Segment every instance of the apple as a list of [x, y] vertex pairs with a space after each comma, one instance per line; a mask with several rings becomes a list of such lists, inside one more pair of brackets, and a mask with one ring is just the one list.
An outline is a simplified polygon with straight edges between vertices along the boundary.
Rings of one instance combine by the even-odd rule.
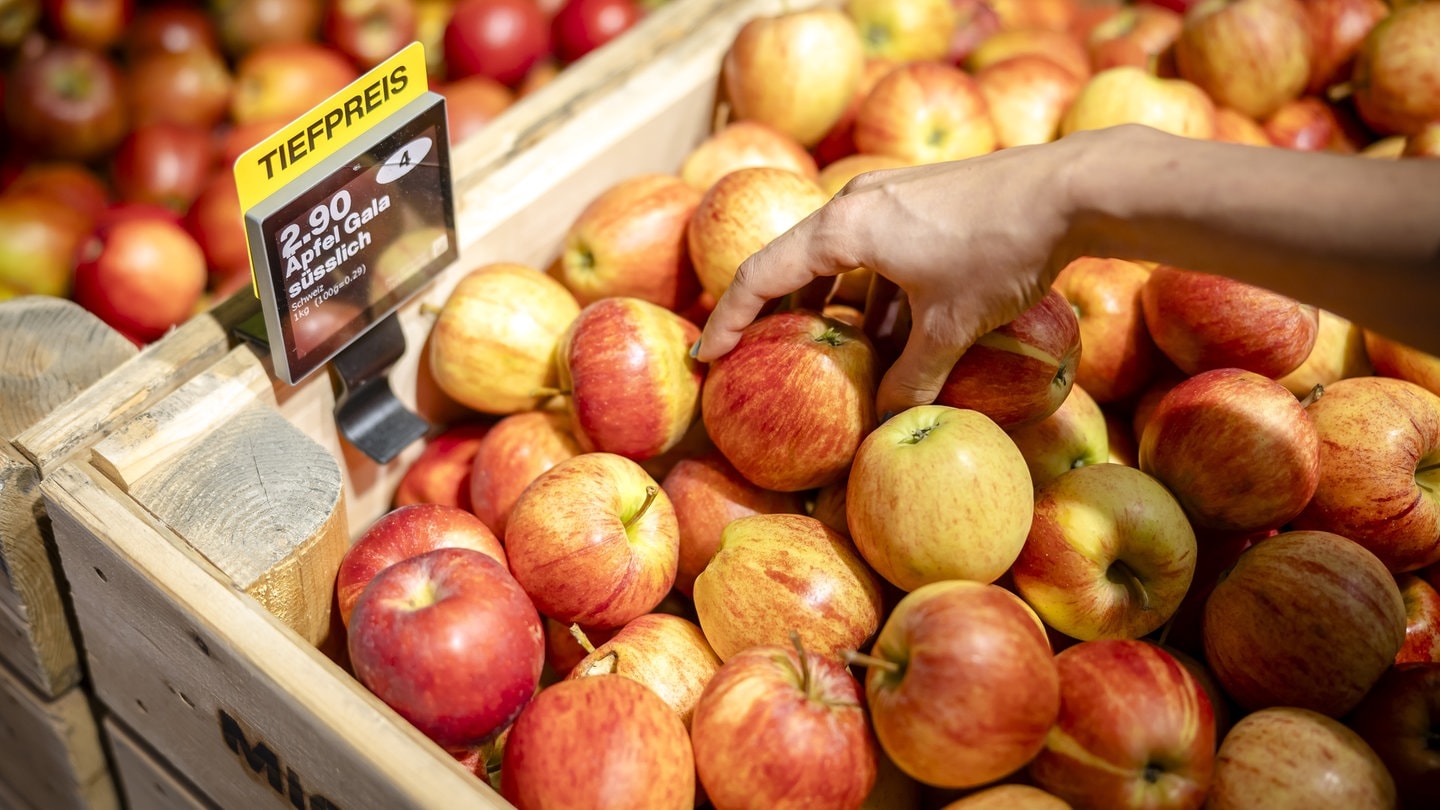
[[[903, 159], [889, 155], [855, 153], [836, 159], [819, 171], [817, 179], [826, 195], [833, 197], [857, 176], [866, 172], [900, 168], [910, 165]], [[835, 293], [836, 297], [862, 304], [869, 284], [869, 271], [862, 268], [853, 271], [848, 271], [840, 275]], [[861, 279], [865, 281], [863, 289], [848, 290], [849, 283]]]
[[152, 52], [181, 52], [194, 49], [207, 49], [218, 52], [220, 47], [216, 21], [205, 9], [186, 0], [161, 0], [157, 2], [146, 2], [138, 5], [130, 22], [124, 29], [121, 44], [127, 62], [132, 64], [137, 56]]
[[901, 62], [944, 59], [948, 52], [959, 21], [959, 14], [952, 0], [906, 0], [900, 3], [889, 0], [845, 0], [844, 10], [856, 23], [868, 58], [878, 58]]
[[1427, 125], [1406, 137], [1401, 157], [1440, 157], [1440, 122]]
[[594, 651], [596, 644], [603, 644], [619, 632], [620, 628], [594, 629], [585, 630], [574, 624], [567, 625], [549, 617], [543, 617], [546, 645], [546, 662], [551, 671], [548, 675], [542, 677], [542, 684], [567, 677], [578, 663]]
[[868, 434], [855, 454], [846, 489], [846, 517], [852, 538], [863, 557], [885, 579], [906, 592], [939, 580], [964, 579], [991, 583], [1007, 570], [1019, 555], [1032, 521], [1034, 487], [1025, 460], [1018, 447], [992, 419], [977, 411], [932, 404], [913, 407], [898, 413]]
[[778, 645], [755, 646], [728, 659], [706, 686], [697, 703], [691, 733], [697, 775], [708, 799], [717, 807], [814, 808], [859, 808], [877, 782], [878, 750], [865, 709], [863, 688], [837, 659], [802, 648], [796, 649]]
[[1350, 78], [1356, 110], [1365, 123], [1379, 135], [1411, 134], [1440, 119], [1440, 82], [1436, 81], [1434, 49], [1440, 38], [1440, 8], [1426, 3], [1415, 3], [1396, 8], [1375, 23], [1366, 35], [1356, 55]]
[[555, 52], [563, 62], [573, 62], [632, 28], [645, 15], [645, 8], [636, 0], [564, 0], [551, 16], [551, 39]]
[[1161, 364], [1161, 357], [1144, 320], [1140, 293], [1151, 272], [1140, 264], [1118, 259], [1080, 257], [1067, 264], [1054, 280], [1053, 287], [1071, 306], [1077, 317], [1082, 352], [1075, 373], [1074, 385], [1084, 388], [1097, 402], [1108, 403], [1131, 398], [1148, 384]]
[[628, 677], [650, 688], [672, 708], [688, 728], [702, 692], [721, 667], [721, 661], [697, 625], [685, 618], [665, 613], [647, 613], [628, 622], [606, 641], [595, 647], [570, 670], [567, 679], [615, 673]]
[[530, 70], [553, 52], [550, 19], [534, 0], [456, 0], [443, 34], [444, 63], [448, 78], [456, 79], [472, 75], [484, 75], [511, 87], [517, 86]]
[[1023, 55], [1043, 56], [1066, 70], [1079, 86], [1092, 75], [1089, 55], [1081, 41], [1067, 31], [1029, 28], [1001, 30], [981, 41], [965, 59], [964, 68], [973, 74], [999, 62]]
[[702, 192], [674, 174], [644, 173], [626, 177], [605, 189], [585, 207], [565, 232], [559, 277], [583, 307], [606, 297], [633, 297], [676, 312], [690, 305], [701, 289], [686, 246], [688, 225], [702, 198]]
[[1202, 88], [1218, 105], [1231, 107], [1257, 119], [1265, 119], [1287, 101], [1299, 96], [1308, 83], [1311, 68], [1310, 57], [1312, 50], [1307, 16], [1300, 0], [1203, 0], [1185, 15], [1183, 28], [1175, 44], [1175, 58], [1178, 75]]
[[517, 100], [533, 94], [546, 86], [560, 74], [562, 67], [558, 60], [552, 57], [543, 58], [528, 70], [524, 77], [515, 88]]
[[49, 29], [59, 40], [103, 52], [120, 43], [135, 14], [135, 0], [44, 0], [43, 5], [45, 20]]
[[1214, 764], [1216, 732], [1213, 710], [1203, 687], [1175, 657], [1149, 642], [1133, 640], [1089, 640], [1061, 651], [1056, 657], [1060, 683], [1060, 715], [1042, 750], [1027, 766], [1034, 783], [1077, 807], [1199, 809], [1206, 797]]
[[678, 525], [668, 496], [638, 463], [613, 453], [589, 452], [566, 459], [542, 473], [519, 495], [506, 526], [504, 539], [511, 570], [542, 613], [564, 623], [606, 629], [620, 626], [656, 607], [673, 587], [678, 557]]
[[348, 58], [334, 47], [317, 42], [301, 41], [297, 42], [268, 42], [259, 44], [247, 51], [234, 68], [234, 81], [229, 110], [230, 120], [241, 125], [260, 121], [287, 120], [296, 118], [347, 86], [361, 74]]
[[179, 51], [152, 50], [138, 55], [125, 71], [123, 90], [129, 116], [134, 125], [165, 124], [214, 128], [227, 121], [237, 81], [231, 67], [217, 51], [199, 47]]
[[1180, 78], [1160, 78], [1138, 66], [1119, 66], [1096, 72], [1080, 89], [1060, 123], [1061, 136], [1084, 130], [1101, 129], [1126, 123], [1138, 123], [1178, 135], [1202, 139], [1212, 138], [1215, 131], [1215, 104], [1207, 94], [1193, 83]]
[[935, 400], [937, 404], [977, 410], [994, 420], [1002, 429], [1009, 430], [1038, 421], [1053, 413], [1070, 393], [1082, 352], [1078, 319], [1074, 310], [1060, 292], [1051, 288], [1041, 300], [1013, 320], [983, 335], [962, 354], [952, 368]]
[[1228, 573], [1243, 552], [1255, 543], [1279, 533], [1274, 529], [1257, 532], [1225, 532], [1201, 527], [1195, 532], [1196, 544], [1195, 570], [1190, 585], [1177, 609], [1161, 631], [1160, 639], [1169, 651], [1187, 654], [1200, 658], [1204, 658], [1202, 627], [1205, 604], [1216, 583]]
[[349, 58], [362, 70], [368, 70], [396, 53], [416, 39], [418, 34], [418, 9], [414, 0], [329, 0], [325, 5], [325, 12], [321, 25], [321, 37]]
[[853, 135], [857, 151], [890, 155], [914, 164], [933, 163], [982, 155], [997, 149], [997, 135], [985, 99], [973, 77], [955, 66], [937, 60], [905, 63], [884, 74], [865, 97], [856, 112]]
[[1396, 784], [1375, 752], [1354, 732], [1336, 720], [1307, 709], [1287, 706], [1262, 709], [1242, 717], [1224, 738], [1216, 754], [1212, 783], [1205, 807], [1214, 810], [1248, 810], [1255, 807], [1296, 808], [1344, 807], [1348, 810], [1381, 810], [1395, 807]]
[[1216, 111], [1214, 140], [1257, 146], [1273, 146], [1265, 128], [1250, 116], [1228, 107], [1219, 107]]
[[606, 297], [584, 306], [562, 335], [556, 349], [560, 391], [566, 396], [572, 418], [572, 430], [583, 451], [604, 451], [638, 461], [654, 458], [678, 444], [699, 414], [704, 367], [688, 355], [690, 346], [700, 337], [699, 327], [670, 310], [638, 297]]
[[1304, 7], [1312, 49], [1310, 72], [1305, 91], [1312, 94], [1324, 94], [1328, 89], [1350, 79], [1355, 57], [1366, 35], [1377, 22], [1390, 13], [1390, 6], [1383, 0], [1306, 0]]
[[212, 281], [218, 277], [243, 277], [248, 285], [251, 272], [248, 244], [234, 171], [215, 171], [190, 207], [183, 224], [200, 245], [205, 257]]
[[224, 50], [230, 57], [241, 58], [256, 48], [273, 43], [314, 42], [320, 37], [324, 15], [324, 0], [209, 0], [207, 5], [213, 17]]
[[520, 810], [553, 807], [653, 808], [657, 810], [692, 810], [696, 799], [694, 755], [687, 729], [673, 710], [654, 691], [622, 675], [601, 675], [559, 682], [540, 691], [515, 720], [506, 741], [500, 772], [500, 795]]
[[1307, 407], [1278, 382], [1243, 369], [1221, 368], [1196, 374], [1175, 386], [1159, 401], [1140, 438], [1139, 467], [1170, 488], [1196, 525], [1227, 531], [1249, 532], [1277, 528], [1299, 515], [1316, 492], [1322, 470], [1321, 435]]
[[765, 166], [785, 169], [813, 180], [817, 178], [817, 160], [794, 138], [766, 124], [751, 120], [736, 120], [728, 123], [706, 137], [686, 154], [679, 173], [682, 180], [702, 194], [723, 176], [738, 169]]
[[1113, 67], [1129, 65], [1146, 69], [1157, 74], [1168, 72], [1173, 76], [1173, 63], [1167, 71], [1162, 71], [1162, 64], [1173, 61], [1173, 46], [1183, 27], [1183, 16], [1180, 12], [1158, 5], [1140, 3], [1124, 5], [1090, 30], [1084, 40], [1092, 72], [1099, 72]]
[[1440, 595], [1433, 586], [1416, 574], [1400, 574], [1396, 580], [1406, 607], [1407, 621], [1405, 641], [1396, 657], [1396, 664], [1413, 663], [1440, 663]]
[[1130, 407], [1132, 435], [1137, 443], [1136, 449], [1138, 454], [1138, 442], [1143, 435], [1145, 427], [1160, 402], [1167, 393], [1189, 377], [1166, 361], [1150, 383], [1143, 388]]
[[1334, 111], [1325, 100], [1316, 96], [1302, 96], [1284, 103], [1262, 122], [1268, 140], [1274, 145], [1302, 151], [1334, 151], [1334, 145], [1341, 136], [1339, 122]]
[[1372, 551], [1393, 573], [1413, 571], [1440, 561], [1440, 397], [1412, 383], [1388, 377], [1355, 377], [1333, 383], [1309, 410], [1320, 440], [1320, 479], [1313, 498], [1293, 521], [1297, 528], [1327, 530], [1342, 535]]
[[694, 584], [694, 603], [700, 626], [718, 656], [726, 662], [749, 647], [786, 644], [793, 631], [807, 650], [832, 658], [845, 649], [855, 649], [871, 638], [879, 627], [883, 608], [879, 578], [865, 566], [849, 539], [808, 514], [759, 513], [732, 520], [723, 530], [719, 547]]
[[1375, 159], [1396, 159], [1404, 156], [1404, 150], [1409, 138], [1404, 135], [1393, 135], [1380, 138], [1367, 145], [1358, 152], [1360, 157]]
[[1033, 522], [1025, 544], [1010, 570], [1016, 589], [1047, 625], [1064, 634], [1083, 641], [1105, 638], [1132, 639], [1146, 635], [1162, 626], [1175, 613], [1190, 586], [1196, 565], [1195, 533], [1175, 497], [1156, 479], [1136, 468], [1104, 463], [1067, 471], [1036, 490]]
[[1150, 334], [1163, 353], [1184, 372], [1191, 375], [1217, 368], [1241, 368], [1269, 378], [1279, 378], [1299, 367], [1313, 350], [1318, 330], [1318, 309], [1269, 290], [1219, 275], [1190, 271], [1164, 265], [1154, 268], [1142, 291], [1142, 309]]
[[203, 252], [194, 238], [180, 224], [154, 217], [117, 222], [112, 226], [99, 229], [97, 238], [86, 246], [75, 272], [73, 296], [75, 300], [117, 330], [139, 342], [151, 342], [193, 315], [206, 285], [207, 269]]
[[954, 579], [927, 584], [908, 593], [893, 608], [868, 655], [849, 654], [850, 662], [867, 666], [865, 685], [871, 719], [879, 744], [900, 769], [917, 780], [943, 789], [981, 786], [1019, 770], [1041, 751], [1060, 711], [1060, 677], [1041, 621], [1019, 597], [997, 585]]
[[509, 414], [494, 424], [476, 446], [471, 468], [469, 496], [472, 511], [503, 540], [509, 517], [520, 494], [538, 476], [558, 463], [581, 453], [580, 445], [571, 432], [569, 414], [539, 410]]
[[983, 788], [944, 805], [940, 810], [1072, 810], [1071, 805], [1053, 794], [1031, 785], [1018, 783], [1006, 783], [991, 787]]
[[692, 595], [695, 579], [708, 564], [718, 548], [724, 528], [736, 518], [763, 513], [803, 513], [804, 503], [799, 493], [768, 490], [751, 483], [718, 451], [710, 451], [699, 456], [678, 460], [660, 482], [670, 499], [675, 510], [679, 529], [679, 559], [675, 588], [686, 596]]
[[447, 747], [478, 745], [492, 738], [512, 722], [534, 693], [544, 664], [544, 642], [540, 619], [530, 599], [498, 561], [472, 548], [439, 548], [400, 561], [378, 571], [356, 600], [348, 628], [347, 639], [350, 661], [360, 682], [437, 744]]
[[1363, 329], [1351, 321], [1322, 308], [1318, 313], [1316, 341], [1309, 355], [1296, 369], [1277, 380], [1298, 397], [1304, 397], [1317, 385], [1329, 385], [1341, 379], [1372, 374], [1374, 370], [1367, 355]]
[[692, 214], [686, 230], [688, 252], [702, 289], [717, 300], [732, 281], [740, 263], [824, 204], [828, 199], [814, 179], [787, 169], [771, 166], [755, 166], [734, 170], [720, 177], [706, 190]]
[[1347, 724], [1373, 750], [1394, 780], [1401, 807], [1416, 809], [1435, 806], [1440, 800], [1440, 752], [1436, 751], [1435, 741], [1440, 720], [1440, 663], [1411, 663], [1395, 666], [1387, 671], [1347, 719]]
[[810, 152], [822, 168], [844, 157], [858, 154], [854, 136], [854, 124], [859, 108], [875, 85], [881, 78], [901, 64], [897, 60], [881, 57], [869, 57], [865, 61], [859, 82], [846, 109], [820, 140], [811, 147]]
[[701, 392], [702, 416], [713, 443], [746, 479], [764, 488], [788, 493], [821, 487], [844, 476], [862, 441], [876, 424], [874, 400], [878, 385], [875, 350], [860, 329], [807, 310], [788, 310], [765, 315], [746, 327], [736, 348], [711, 363]]
[[561, 337], [581, 309], [573, 295], [559, 281], [526, 265], [498, 262], [480, 266], [463, 275], [447, 297], [431, 328], [428, 348], [430, 369], [438, 386], [455, 401], [482, 413], [502, 415], [537, 408], [558, 384], [559, 369], [554, 356]]
[[4, 186], [3, 193], [8, 197], [35, 196], [61, 203], [92, 224], [98, 221], [112, 204], [112, 191], [109, 183], [96, 169], [76, 161], [45, 160], [25, 163], [11, 181]]
[[721, 62], [720, 83], [734, 119], [755, 120], [769, 125], [794, 138], [807, 148], [816, 144], [840, 118], [853, 98], [864, 68], [864, 46], [855, 21], [840, 8], [822, 6], [757, 16], [742, 24]]
[[123, 74], [115, 61], [103, 52], [64, 42], [50, 41], [36, 53], [25, 50], [15, 57], [5, 78], [4, 119], [10, 139], [34, 149], [40, 156], [84, 162], [101, 158], [115, 148], [128, 130], [128, 120], [123, 97]]
[[516, 100], [516, 93], [505, 85], [489, 77], [477, 74], [441, 84], [436, 91], [445, 98], [448, 133], [451, 144], [462, 143], [491, 123], [494, 119], [507, 110]]
[[1250, 711], [1281, 705], [1308, 709], [1336, 718], [1351, 710], [1392, 663], [1404, 640], [1406, 621], [1404, 602], [1393, 577], [1375, 556], [1358, 544], [1330, 532], [1293, 530], [1261, 540], [1245, 551], [1207, 599], [1203, 619], [1204, 654], [1222, 688], [1237, 704]]
[[110, 158], [110, 176], [119, 200], [160, 205], [184, 215], [200, 195], [216, 170], [215, 150], [211, 130], [198, 126], [160, 123], [137, 125], [126, 135]]
[[505, 551], [493, 532], [471, 513], [458, 507], [432, 503], [401, 506], [387, 512], [368, 526], [346, 551], [337, 570], [335, 581], [337, 604], [342, 622], [348, 627], [356, 604], [364, 590], [379, 572], [396, 563], [439, 548], [468, 548], [487, 555], [508, 568]]
[[956, 25], [944, 60], [954, 64], [961, 65], [971, 52], [982, 42], [1000, 30], [1002, 26], [1000, 17], [989, 0], [952, 0], [957, 13]]
[[1440, 358], [1389, 338], [1375, 330], [1365, 329], [1364, 334], [1365, 352], [1377, 375], [1401, 379], [1413, 383], [1440, 397]]
[[993, 122], [999, 148], [1053, 141], [1058, 136], [1059, 122], [1077, 94], [1083, 81], [1049, 57], [1036, 53], [1013, 56], [985, 66], [975, 73], [975, 79], [985, 100]]
[[1034, 486], [1038, 488], [1067, 471], [1085, 466], [1107, 462], [1109, 458], [1108, 435], [1105, 417], [1099, 404], [1077, 383], [1056, 411], [1040, 421], [1007, 431], [1024, 458]]
[[8, 193], [0, 194], [0, 301], [13, 297], [32, 294], [65, 297], [71, 293], [75, 268], [91, 231], [92, 223], [86, 214], [64, 201], [27, 193]]
[[423, 503], [439, 504], [460, 508], [470, 512], [472, 508], [471, 487], [474, 458], [481, 442], [490, 429], [490, 422], [460, 422], [445, 428], [438, 434], [427, 439], [420, 454], [406, 467], [392, 499], [392, 507]]

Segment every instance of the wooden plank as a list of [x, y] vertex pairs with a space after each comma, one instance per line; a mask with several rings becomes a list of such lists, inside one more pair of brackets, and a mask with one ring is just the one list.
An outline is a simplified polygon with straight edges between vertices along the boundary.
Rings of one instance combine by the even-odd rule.
[[216, 810], [216, 806], [206, 799], [150, 751], [147, 745], [111, 715], [105, 715], [102, 721], [102, 728], [111, 754], [117, 786], [124, 805], [132, 810]]
[[119, 807], [119, 800], [112, 781], [96, 724], [85, 691], [75, 688], [56, 698], [50, 699], [35, 693], [18, 675], [0, 666], [0, 752], [0, 782], [6, 783], [17, 798], [32, 807], [48, 810], [68, 810], [72, 808], [107, 810]]
[[411, 808], [508, 806], [495, 793], [366, 690], [345, 671], [301, 639], [93, 468], [76, 462], [56, 470], [41, 485], [73, 596], [97, 698], [182, 776], [223, 807], [290, 808], [295, 797], [309, 806]]

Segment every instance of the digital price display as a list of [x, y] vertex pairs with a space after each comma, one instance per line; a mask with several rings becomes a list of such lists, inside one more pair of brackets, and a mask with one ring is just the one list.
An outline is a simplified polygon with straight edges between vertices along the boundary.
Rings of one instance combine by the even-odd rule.
[[293, 385], [321, 368], [414, 296], [442, 269], [458, 259], [444, 98], [426, 89], [423, 51], [418, 43], [407, 48], [240, 157], [236, 166], [255, 281], [276, 376]]

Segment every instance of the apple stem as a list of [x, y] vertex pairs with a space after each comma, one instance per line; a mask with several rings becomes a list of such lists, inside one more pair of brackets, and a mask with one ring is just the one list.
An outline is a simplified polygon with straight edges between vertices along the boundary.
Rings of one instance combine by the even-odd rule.
[[1122, 561], [1118, 560], [1112, 564], [1111, 569], [1117, 569], [1122, 581], [1130, 592], [1139, 599], [1141, 611], [1148, 611], [1152, 609], [1150, 594], [1132, 568]]
[[643, 516], [657, 497], [659, 489], [656, 485], [647, 485], [646, 490], [646, 496], [637, 512], [624, 522], [623, 527], [628, 531]]
[[789, 633], [790, 640], [799, 657], [801, 680], [801, 689], [804, 694], [811, 697], [811, 669], [807, 655], [797, 631], [792, 629]]
[[569, 629], [570, 634], [585, 651], [587, 655], [594, 652], [595, 648], [581, 627], [576, 623], [572, 623]]
[[898, 663], [885, 659], [851, 650], [843, 650], [842, 655], [847, 665], [857, 665], [873, 669], [879, 669], [892, 674], [900, 674], [901, 668]]
[[564, 390], [552, 387], [540, 387], [532, 390], [531, 396], [539, 398], [544, 397], [546, 398], [556, 396], [568, 396], [572, 393], [568, 390]]
[[443, 307], [427, 301], [421, 303], [419, 310], [422, 315], [432, 317], [437, 316], [443, 311]]
[[1312, 405], [1322, 397], [1324, 393], [1324, 386], [1317, 383], [1310, 391], [1300, 402], [1301, 408], [1307, 408]]
[[1344, 81], [1332, 85], [1327, 89], [1326, 94], [1327, 98], [1333, 102], [1340, 102], [1354, 94], [1354, 89], [1353, 84], [1349, 81]]

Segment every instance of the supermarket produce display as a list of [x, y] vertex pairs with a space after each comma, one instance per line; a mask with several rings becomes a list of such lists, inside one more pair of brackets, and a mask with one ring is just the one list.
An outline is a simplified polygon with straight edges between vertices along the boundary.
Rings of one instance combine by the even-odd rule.
[[[773, 298], [719, 355], [700, 360], [698, 338], [741, 265], [867, 172], [974, 158], [1130, 123], [1189, 138], [1416, 167], [1440, 155], [1440, 3], [1358, 0], [860, 0], [754, 3], [729, 5], [561, 112], [511, 136], [500, 113], [473, 143], [513, 150], [455, 196], [458, 259], [396, 313], [408, 339], [395, 391], [432, 429], [393, 459], [366, 458], [337, 433], [325, 373], [291, 385], [233, 333], [222, 362], [41, 482], [87, 649], [107, 722], [207, 803], [614, 808], [1431, 808], [1440, 796], [1440, 356], [1301, 297], [1186, 267], [1096, 255], [1068, 261], [1039, 302], [982, 335], [951, 367], [934, 402], [885, 413], [876, 396], [915, 328], [907, 299], [865, 266]], [[228, 320], [252, 305], [244, 287], [220, 288], [212, 249], [162, 263], [189, 276], [181, 311], [145, 326], [113, 312], [139, 297], [84, 293], [133, 246], [193, 240], [202, 184], [186, 209], [125, 197], [113, 180], [134, 127], [104, 148], [55, 137], [57, 153], [29, 162], [46, 137], [17, 139], [0, 215], [74, 219], [64, 237], [48, 231], [46, 290], [0, 266], [0, 290], [74, 298], [140, 346], [163, 347], [188, 321]], [[182, 514], [170, 500], [204, 452], [214, 468], [248, 464], [237, 418], [257, 414], [325, 476], [324, 530], [299, 525], [283, 585], [334, 605], [288, 621], [225, 551], [244, 511], [213, 496], [214, 520]], [[599, 26], [633, 27], [659, 10], [580, 0], [549, 10], [525, 0], [456, 0], [448, 27], [420, 0], [376, 4], [430, 32], [438, 94], [460, 64], [517, 97], [551, 65], [578, 83]], [[109, 47], [118, 61], [164, 38], [150, 14], [209, 23], [181, 28], [231, 70], [237, 101], [247, 20], [225, 3], [185, 10], [141, 2]], [[317, 14], [306, 46], [342, 53], [351, 79], [409, 43], [340, 46], [340, 1]], [[528, 34], [498, 56], [459, 42], [454, 21], [491, 15]], [[275, 119], [229, 106], [206, 125], [212, 135]], [[83, 47], [48, 6], [34, 24], [68, 48]], [[7, 73], [6, 113], [21, 107]]]

